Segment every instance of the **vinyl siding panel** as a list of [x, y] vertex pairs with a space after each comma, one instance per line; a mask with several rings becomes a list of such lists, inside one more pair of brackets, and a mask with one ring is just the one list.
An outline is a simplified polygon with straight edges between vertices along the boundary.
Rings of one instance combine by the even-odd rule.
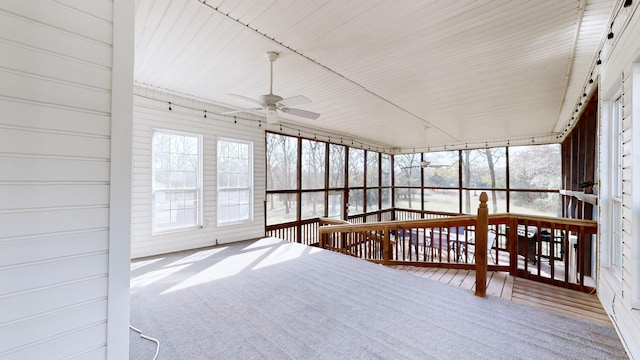
[[73, 357], [73, 359], [102, 359], [106, 358], [106, 352], [103, 344], [95, 340], [100, 339], [106, 331], [106, 324], [102, 323], [96, 324], [81, 328], [73, 332], [67, 333], [44, 342], [39, 343], [29, 346], [24, 346], [3, 358], [3, 360], [43, 359], [50, 358], [51, 354], [55, 354], [60, 356], [60, 358]]
[[[636, 41], [640, 36], [640, 21], [637, 16], [630, 18], [630, 14], [636, 13], [639, 5], [634, 2], [632, 7], [623, 9], [615, 22], [616, 26], [614, 41], [606, 44], [603, 51], [607, 56], [601, 76], [603, 93], [611, 93], [622, 84], [623, 107], [622, 166], [623, 164], [622, 185], [623, 196], [622, 247], [622, 280], [611, 274], [608, 268], [602, 268], [598, 288], [598, 295], [619, 331], [633, 359], [640, 357], [640, 300], [639, 296], [640, 292], [640, 217], [640, 203], [637, 199], [640, 192], [640, 171], [636, 164], [640, 151], [640, 144], [633, 134], [640, 126], [640, 67], [633, 63], [640, 61], [640, 47]], [[599, 220], [605, 227], [610, 226], [608, 218], [602, 216]], [[602, 156], [608, 156], [608, 149], [601, 148]], [[609, 243], [604, 238], [603, 245]], [[609, 169], [602, 169], [605, 173]]]
[[[265, 160], [264, 129], [255, 122], [239, 122], [235, 125], [232, 118], [215, 114], [227, 110], [213, 104], [197, 100], [181, 97], [155, 90], [139, 87], [135, 91], [134, 101], [133, 200], [133, 224], [132, 257], [142, 257], [167, 252], [214, 245], [264, 236], [264, 224]], [[180, 231], [152, 234], [151, 163], [151, 139], [154, 129], [173, 130], [203, 135], [203, 227]], [[236, 225], [217, 226], [217, 206], [216, 151], [218, 138], [229, 138], [253, 142], [254, 186], [253, 221]], [[168, 101], [172, 102], [172, 111], [168, 105]], [[207, 118], [203, 117], [206, 108]]]
[[19, 359], [62, 358], [92, 354], [93, 358], [106, 358], [109, 260], [109, 231], [111, 140], [113, 1], [101, 0], [89, 2], [68, 0], [9, 1], [0, 3], [0, 114], [0, 200], [0, 324], [0, 359]]

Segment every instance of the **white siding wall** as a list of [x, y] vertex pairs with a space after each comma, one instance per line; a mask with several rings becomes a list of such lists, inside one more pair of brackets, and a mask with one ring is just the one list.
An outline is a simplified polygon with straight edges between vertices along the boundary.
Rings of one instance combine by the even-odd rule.
[[[214, 114], [226, 110], [209, 103], [177, 96], [136, 86], [134, 100], [134, 126], [133, 223], [132, 258], [188, 249], [226, 243], [259, 237], [264, 235], [265, 154], [265, 127], [259, 127], [257, 122], [239, 120], [235, 125], [233, 119]], [[153, 129], [165, 129], [199, 134], [203, 134], [203, 213], [204, 223], [202, 228], [152, 235], [151, 208], [151, 140]], [[254, 207], [253, 222], [246, 224], [238, 225], [216, 226], [217, 221], [216, 140], [220, 137], [252, 141], [254, 152]], [[168, 102], [173, 104], [170, 112]], [[203, 117], [206, 108], [207, 118]]]
[[[128, 297], [118, 304], [109, 300], [109, 263], [123, 253], [112, 255], [110, 247], [110, 191], [112, 78], [114, 26], [113, 21], [114, 4], [112, 0], [81, 1], [75, 0], [3, 1], [0, 5], [0, 194], [0, 359], [38, 359], [74, 356], [81, 358], [103, 358], [107, 357], [108, 307], [128, 309]], [[127, 328], [117, 330], [126, 347]], [[120, 312], [121, 322], [128, 322], [128, 313]], [[125, 55], [123, 64], [134, 62]]]
[[[640, 154], [640, 142], [636, 136], [631, 135], [640, 131], [640, 45], [637, 40], [640, 36], [640, 19], [636, 14], [623, 31], [624, 23], [639, 7], [636, 1], [632, 7], [623, 9], [615, 23], [618, 27], [613, 29], [615, 36], [606, 49], [608, 56], [601, 73], [601, 86], [600, 91], [604, 96], [603, 101], [612, 100], [610, 97], [621, 87], [623, 99], [623, 148], [622, 152], [623, 176], [623, 211], [623, 241], [622, 280], [607, 266], [609, 253], [605, 249], [601, 252], [604, 257], [600, 262], [604, 265], [601, 269], [598, 286], [601, 301], [613, 320], [633, 358], [640, 358], [640, 201], [640, 167], [633, 166]], [[601, 235], [602, 244], [606, 247], [609, 242], [607, 229], [614, 225], [609, 223], [608, 212], [604, 211], [599, 219], [603, 231]], [[607, 139], [602, 139], [600, 153], [605, 159], [609, 153], [607, 146]], [[609, 198], [603, 197], [600, 205], [607, 209]], [[605, 179], [608, 170], [605, 165], [602, 169], [601, 179]], [[608, 117], [603, 113], [603, 120], [608, 122]], [[605, 129], [609, 124], [603, 124]], [[608, 135], [603, 132], [602, 136]]]

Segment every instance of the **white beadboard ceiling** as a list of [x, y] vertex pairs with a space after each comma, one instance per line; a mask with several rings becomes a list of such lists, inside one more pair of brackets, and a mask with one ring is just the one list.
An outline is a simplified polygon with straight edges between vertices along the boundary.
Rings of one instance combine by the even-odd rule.
[[299, 108], [322, 114], [316, 121], [281, 114], [281, 121], [359, 138], [401, 149], [533, 138], [554, 142], [574, 112], [592, 71], [617, 1], [611, 0], [502, 0], [498, 1], [374, 0], [247, 0], [138, 0], [136, 4], [135, 83], [207, 99], [237, 109], [253, 105], [227, 95], [231, 93], [257, 98], [269, 91], [269, 62], [264, 58], [267, 51], [279, 51], [280, 57], [274, 64], [274, 93], [286, 97], [303, 94], [314, 102]]

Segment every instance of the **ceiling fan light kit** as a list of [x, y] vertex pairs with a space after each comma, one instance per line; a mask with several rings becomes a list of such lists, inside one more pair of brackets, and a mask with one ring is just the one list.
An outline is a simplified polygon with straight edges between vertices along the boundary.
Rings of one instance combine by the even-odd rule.
[[278, 52], [270, 51], [265, 54], [266, 59], [270, 62], [270, 79], [269, 94], [261, 95], [258, 100], [235, 94], [227, 94], [229, 95], [259, 105], [261, 108], [250, 108], [227, 112], [225, 114], [235, 113], [239, 112], [260, 110], [264, 110], [267, 123], [272, 124], [277, 124], [279, 120], [278, 111], [296, 116], [316, 120], [321, 114], [305, 110], [289, 107], [307, 104], [312, 102], [307, 97], [300, 95], [287, 98], [282, 97], [273, 93], [273, 63], [279, 58]]

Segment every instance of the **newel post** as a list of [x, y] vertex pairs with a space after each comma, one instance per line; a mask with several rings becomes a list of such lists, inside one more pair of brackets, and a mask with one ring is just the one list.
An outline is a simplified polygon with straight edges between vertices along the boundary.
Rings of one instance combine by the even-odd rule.
[[487, 260], [487, 245], [488, 223], [488, 210], [487, 205], [488, 197], [485, 191], [480, 194], [480, 204], [478, 209], [477, 222], [475, 229], [475, 247], [476, 269], [476, 287], [475, 296], [486, 297]]

